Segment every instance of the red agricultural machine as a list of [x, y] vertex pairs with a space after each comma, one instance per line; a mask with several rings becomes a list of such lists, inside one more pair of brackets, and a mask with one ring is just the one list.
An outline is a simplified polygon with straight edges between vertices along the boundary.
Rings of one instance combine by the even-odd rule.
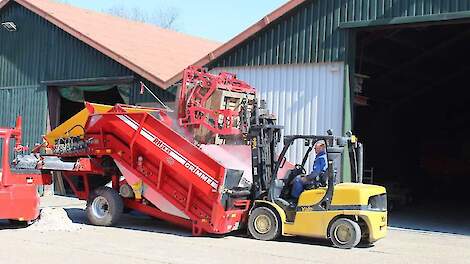
[[[255, 90], [230, 74], [213, 75], [200, 68], [191, 67], [186, 70], [180, 91], [177, 121], [165, 109], [145, 108], [126, 105], [107, 106], [87, 103], [85, 109], [46, 136], [49, 155], [40, 155], [38, 169], [59, 171], [77, 197], [88, 201], [87, 216], [91, 223], [98, 225], [111, 225], [116, 224], [124, 208], [136, 210], [192, 229], [194, 235], [205, 233], [227, 233], [240, 228], [245, 221], [254, 196], [266, 189], [269, 179], [256, 177], [254, 183], [252, 175], [262, 175], [261, 171], [274, 165], [274, 156], [265, 156], [279, 139], [280, 127], [274, 125], [274, 118], [256, 106]], [[252, 167], [252, 159], [260, 161]], [[249, 144], [253, 139], [257, 144]]]
[[[18, 117], [15, 128], [0, 128], [0, 141], [2, 144], [1, 154], [2, 159], [1, 163], [0, 182], [0, 219], [7, 219], [17, 223], [27, 223], [33, 221], [39, 217], [39, 198], [37, 190], [37, 185], [51, 184], [51, 178], [49, 173], [34, 169], [11, 169], [10, 164], [10, 151], [12, 150], [16, 153], [22, 152], [27, 149], [21, 145], [22, 132], [21, 129], [21, 117]], [[13, 139], [15, 142], [14, 148], [12, 144]]]

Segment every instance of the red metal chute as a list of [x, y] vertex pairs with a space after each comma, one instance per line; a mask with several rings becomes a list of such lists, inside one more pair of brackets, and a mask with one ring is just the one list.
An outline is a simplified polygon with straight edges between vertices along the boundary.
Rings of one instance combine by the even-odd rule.
[[[165, 111], [141, 112], [128, 112], [123, 106], [117, 105], [106, 113], [93, 114], [89, 117], [85, 129], [85, 136], [84, 141], [89, 142], [87, 148], [82, 153], [76, 152], [61, 155], [71, 157], [80, 157], [73, 171], [62, 171], [65, 178], [80, 199], [87, 199], [92, 189], [91, 182], [93, 177], [103, 177], [112, 174], [113, 188], [117, 188], [124, 184], [143, 186], [142, 196], [143, 200], [133, 198], [124, 200], [125, 206], [174, 223], [182, 226], [191, 227], [195, 235], [205, 232], [214, 233], [226, 233], [239, 228], [246, 217], [250, 201], [246, 199], [238, 199], [227, 206], [228, 201], [224, 198], [225, 180], [230, 171], [204, 152], [173, 129]], [[118, 170], [111, 172], [103, 166], [105, 157], [111, 157]], [[84, 185], [80, 187], [74, 184], [73, 177], [82, 177]]]

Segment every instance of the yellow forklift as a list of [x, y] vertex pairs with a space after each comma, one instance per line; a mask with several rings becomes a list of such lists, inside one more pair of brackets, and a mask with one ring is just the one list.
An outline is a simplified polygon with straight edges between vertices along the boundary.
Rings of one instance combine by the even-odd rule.
[[[349, 154], [353, 179], [361, 179], [359, 175], [362, 171], [362, 146], [350, 132], [346, 137], [334, 137], [330, 130], [327, 136], [310, 136], [300, 135], [284, 137], [284, 147], [277, 161], [273, 163], [273, 177], [266, 178], [268, 190], [264, 195], [260, 195], [255, 201], [248, 218], [248, 232], [253, 238], [261, 240], [273, 240], [281, 236], [302, 236], [329, 239], [335, 247], [348, 249], [357, 246], [362, 239], [363, 243], [371, 244], [385, 236], [387, 229], [387, 206], [386, 191], [384, 187], [359, 183], [340, 183], [342, 176], [341, 165], [346, 146]], [[305, 189], [296, 203], [289, 202], [290, 192], [293, 180], [296, 176], [308, 174], [305, 166], [315, 144], [319, 140], [326, 142], [326, 151], [328, 159], [328, 169], [321, 179]], [[291, 169], [286, 169], [286, 154], [290, 147], [299, 141], [303, 141], [306, 150], [301, 164], [290, 165]]]

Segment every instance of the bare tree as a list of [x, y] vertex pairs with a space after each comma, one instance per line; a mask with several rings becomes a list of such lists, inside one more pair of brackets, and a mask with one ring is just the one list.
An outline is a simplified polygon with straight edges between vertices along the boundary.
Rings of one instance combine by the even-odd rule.
[[176, 8], [171, 8], [159, 9], [152, 11], [147, 11], [139, 7], [134, 7], [130, 8], [120, 5], [116, 5], [108, 9], [103, 10], [103, 12], [108, 13], [112, 15], [122, 17], [131, 20], [147, 23], [154, 24], [163, 28], [177, 30], [176, 23], [180, 14]]
[[55, 1], [61, 2], [61, 3], [70, 5], [69, 1], [67, 0], [57, 0]]
[[153, 19], [153, 20], [157, 22], [157, 24], [164, 28], [172, 29], [176, 29], [176, 24], [179, 14], [178, 10], [175, 8], [170, 7], [163, 10], [161, 8], [159, 11]]

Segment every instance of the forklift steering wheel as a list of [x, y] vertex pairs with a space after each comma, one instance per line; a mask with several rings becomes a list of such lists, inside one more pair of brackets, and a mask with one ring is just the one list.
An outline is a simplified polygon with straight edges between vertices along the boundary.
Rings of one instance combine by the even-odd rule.
[[295, 167], [296, 170], [301, 171], [302, 174], [306, 174], [306, 170], [305, 169], [302, 165], [298, 164], [296, 164]]

